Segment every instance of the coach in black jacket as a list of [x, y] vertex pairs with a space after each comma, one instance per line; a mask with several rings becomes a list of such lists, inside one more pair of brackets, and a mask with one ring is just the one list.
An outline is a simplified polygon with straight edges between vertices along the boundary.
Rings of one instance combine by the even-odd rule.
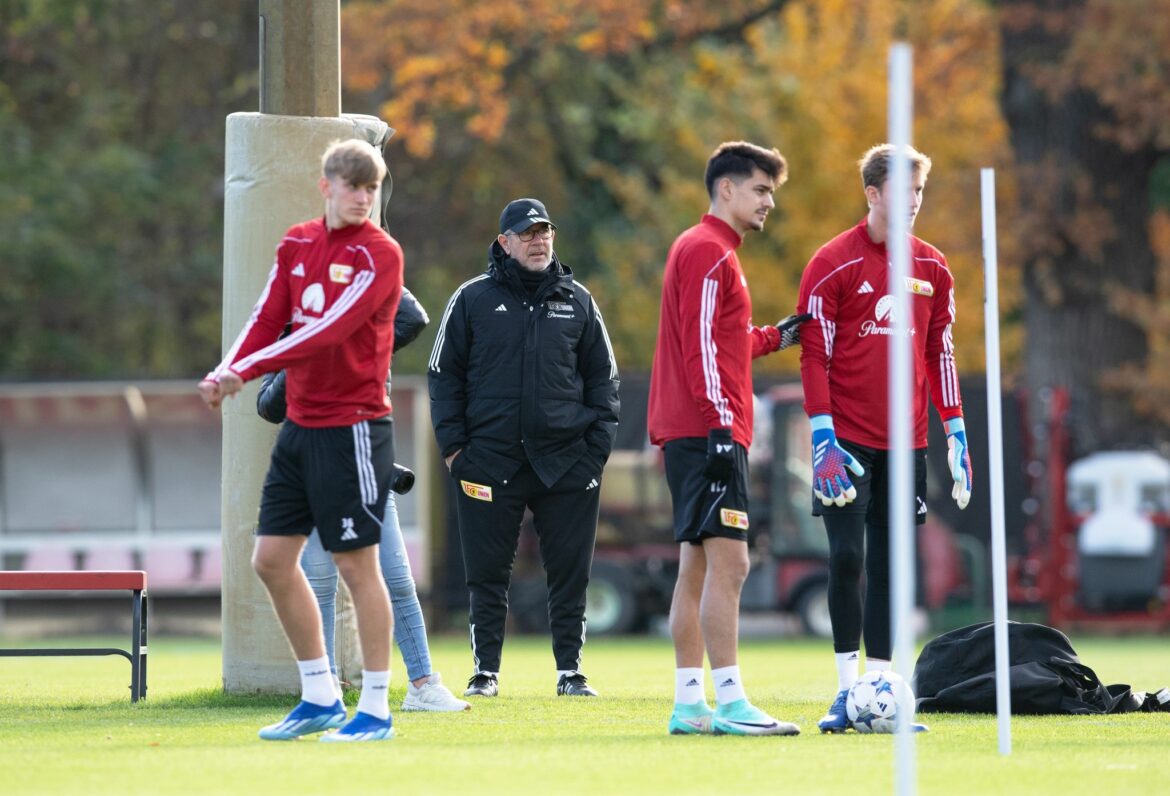
[[542, 202], [520, 198], [508, 204], [500, 218], [500, 234], [490, 247], [487, 272], [461, 285], [446, 306], [428, 367], [432, 419], [439, 448], [458, 487], [457, 510], [470, 602], [470, 625], [475, 669], [465, 696], [496, 696], [510, 577], [525, 508], [531, 509], [549, 588], [549, 616], [558, 673], [557, 694], [596, 697], [579, 668], [585, 633], [585, 598], [595, 541], [602, 471], [615, 438], [619, 408], [617, 367], [602, 317], [592, 297], [553, 252], [555, 229]]

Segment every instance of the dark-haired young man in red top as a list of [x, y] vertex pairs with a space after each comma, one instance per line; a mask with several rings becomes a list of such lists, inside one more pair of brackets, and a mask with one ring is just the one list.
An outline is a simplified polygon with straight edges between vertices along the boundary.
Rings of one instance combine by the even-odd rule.
[[[891, 653], [889, 562], [889, 336], [894, 330], [891, 308], [895, 288], [909, 292], [909, 327], [914, 373], [910, 407], [915, 465], [916, 523], [925, 521], [926, 456], [928, 396], [946, 425], [955, 502], [964, 509], [970, 497], [971, 474], [954, 353], [952, 326], [955, 319], [954, 282], [943, 255], [931, 245], [911, 235], [909, 275], [903, 285], [891, 285], [887, 246], [889, 213], [893, 200], [887, 175], [894, 148], [887, 143], [872, 148], [858, 161], [869, 211], [865, 218], [821, 247], [807, 265], [801, 281], [798, 309], [813, 316], [801, 326], [804, 405], [812, 427], [814, 514], [823, 517], [829, 541], [829, 599], [839, 690], [827, 714], [817, 723], [822, 732], [843, 732], [851, 728], [845, 709], [847, 691], [860, 673], [860, 642], [864, 631], [867, 670], [889, 669]], [[931, 161], [911, 148], [908, 153], [911, 167], [908, 229], [920, 210]], [[867, 577], [863, 601], [860, 584], [863, 566]]]
[[[670, 621], [676, 659], [675, 706], [667, 729], [672, 734], [798, 735], [799, 727], [773, 718], [747, 701], [737, 662], [739, 598], [749, 567], [746, 532], [749, 524], [747, 451], [752, 439], [753, 418], [751, 360], [796, 342], [796, 319], [788, 318], [778, 326], [755, 327], [751, 322], [751, 299], [736, 251], [748, 230], [761, 231], [778, 186], [786, 180], [786, 162], [778, 151], [743, 142], [722, 143], [708, 160], [705, 181], [712, 205], [700, 223], [683, 232], [671, 247], [665, 268], [659, 329], [650, 387], [648, 424], [651, 442], [662, 447], [673, 505], [675, 540], [680, 543], [680, 569], [672, 601]], [[704, 651], [708, 656], [715, 685], [717, 708], [713, 712], [706, 702], [703, 668]]]
[[[403, 255], [399, 244], [368, 219], [386, 168], [380, 152], [362, 140], [335, 142], [325, 151], [319, 186], [326, 205], [324, 217], [292, 226], [280, 242], [268, 282], [246, 325], [224, 359], [198, 386], [204, 400], [212, 409], [263, 373], [286, 370], [287, 419], [277, 438], [263, 492], [252, 564], [265, 586], [297, 660], [301, 675], [302, 701], [284, 720], [259, 730], [262, 739], [285, 740], [338, 727], [340, 731], [321, 737], [328, 741], [383, 740], [393, 735], [387, 698], [392, 613], [377, 559], [382, 517], [389, 492], [394, 462], [390, 404], [385, 389], [393, 344], [393, 324], [403, 285]], [[315, 526], [353, 596], [363, 659], [363, 684], [356, 715], [349, 723], [330, 671], [317, 603], [298, 561], [306, 541]], [[292, 333], [280, 337], [287, 323]]]

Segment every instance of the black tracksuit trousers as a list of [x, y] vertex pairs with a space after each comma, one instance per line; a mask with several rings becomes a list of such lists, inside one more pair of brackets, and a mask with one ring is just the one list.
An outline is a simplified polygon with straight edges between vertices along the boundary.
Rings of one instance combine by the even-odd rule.
[[499, 673], [508, 603], [508, 590], [525, 509], [531, 508], [549, 592], [548, 610], [557, 670], [578, 670], [585, 637], [585, 600], [596, 536], [601, 474], [586, 455], [551, 487], [546, 487], [527, 463], [503, 485], [460, 455], [453, 461], [452, 472], [458, 488], [457, 505], [460, 536], [470, 602], [470, 634], [476, 671]]

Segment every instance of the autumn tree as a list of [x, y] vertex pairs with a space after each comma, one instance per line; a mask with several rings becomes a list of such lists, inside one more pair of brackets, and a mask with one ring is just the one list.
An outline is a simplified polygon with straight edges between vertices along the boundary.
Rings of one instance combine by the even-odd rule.
[[[1026, 346], [1025, 379], [1035, 395], [1048, 386], [1068, 387], [1073, 403], [1074, 440], [1078, 451], [1170, 441], [1170, 415], [1164, 401], [1170, 378], [1167, 362], [1166, 265], [1170, 263], [1166, 225], [1170, 170], [1170, 3], [1166, 0], [1015, 0], [1001, 4], [1004, 45], [1004, 106], [1018, 169], [1021, 208], [1014, 222], [1024, 265]], [[1161, 272], [1155, 243], [1162, 248]]]
[[4, 244], [0, 283], [0, 377], [54, 379], [129, 377], [190, 377], [219, 354], [222, 253], [223, 120], [228, 112], [256, 108], [256, 6], [223, 0], [189, 3], [178, 0], [118, 0], [102, 3], [62, 0], [55, 2], [4, 2], [0, 4], [0, 236]]
[[[969, 0], [875, 3], [859, 0], [686, 2], [559, 0], [517, 5], [440, 0], [427, 6], [390, 1], [348, 3], [342, 10], [346, 89], [381, 102], [382, 116], [400, 130], [392, 163], [398, 188], [390, 219], [422, 269], [408, 274], [431, 304], [483, 266], [499, 206], [515, 195], [543, 196], [562, 226], [557, 249], [598, 296], [624, 368], [647, 369], [653, 350], [662, 265], [671, 239], [706, 209], [701, 169], [718, 142], [741, 137], [776, 146], [788, 156], [791, 174], [765, 236], [744, 248], [743, 257], [752, 284], [757, 323], [792, 312], [800, 273], [815, 247], [865, 213], [855, 161], [867, 147], [885, 138], [885, 67], [888, 45], [905, 34], [917, 47], [918, 143], [936, 158], [929, 193], [938, 206], [924, 214], [922, 233], [951, 254], [961, 291], [961, 365], [982, 368], [977, 167], [1004, 163], [1006, 134], [996, 104], [997, 31], [986, 4]], [[772, 358], [769, 367], [795, 369], [793, 358]], [[441, 235], [432, 230], [436, 217], [445, 227]]]

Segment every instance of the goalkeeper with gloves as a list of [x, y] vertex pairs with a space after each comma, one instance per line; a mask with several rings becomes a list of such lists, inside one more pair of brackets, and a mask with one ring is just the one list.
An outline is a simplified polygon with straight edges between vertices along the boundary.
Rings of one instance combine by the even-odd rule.
[[[892, 643], [889, 570], [889, 336], [895, 331], [890, 307], [893, 290], [907, 291], [910, 309], [909, 329], [913, 368], [911, 404], [904, 409], [911, 414], [915, 489], [915, 522], [922, 525], [926, 516], [926, 458], [929, 398], [942, 418], [947, 433], [953, 497], [962, 509], [970, 500], [972, 476], [954, 356], [952, 329], [955, 318], [954, 281], [941, 251], [910, 235], [910, 270], [904, 285], [890, 285], [887, 246], [889, 208], [893, 200], [887, 178], [894, 147], [884, 144], [871, 148], [858, 163], [869, 213], [857, 224], [818, 249], [803, 273], [798, 308], [812, 315], [801, 327], [801, 369], [806, 411], [810, 418], [813, 474], [813, 514], [823, 517], [830, 548], [828, 596], [837, 672], [837, 696], [817, 727], [824, 733], [846, 731], [850, 726], [845, 707], [847, 691], [862, 671], [889, 669]], [[910, 148], [910, 228], [921, 206], [931, 160]], [[866, 666], [860, 667], [861, 640], [864, 636]], [[860, 586], [863, 567], [866, 578], [864, 600]]]
[[[761, 231], [778, 186], [786, 180], [786, 162], [778, 151], [743, 142], [721, 144], [707, 162], [705, 182], [711, 203], [709, 213], [677, 238], [668, 255], [664, 275], [659, 328], [649, 394], [648, 427], [651, 442], [663, 447], [667, 480], [672, 495], [675, 539], [680, 545], [680, 568], [672, 601], [670, 624], [676, 659], [675, 705], [667, 729], [672, 734], [796, 735], [797, 725], [775, 719], [750, 703], [745, 694], [737, 660], [739, 599], [748, 570], [748, 452], [753, 426], [751, 359], [797, 343], [800, 318], [787, 318], [777, 326], [752, 326], [752, 302], [736, 252], [748, 230]], [[715, 687], [716, 709], [709, 708], [704, 683], [704, 652], [709, 660]]]

